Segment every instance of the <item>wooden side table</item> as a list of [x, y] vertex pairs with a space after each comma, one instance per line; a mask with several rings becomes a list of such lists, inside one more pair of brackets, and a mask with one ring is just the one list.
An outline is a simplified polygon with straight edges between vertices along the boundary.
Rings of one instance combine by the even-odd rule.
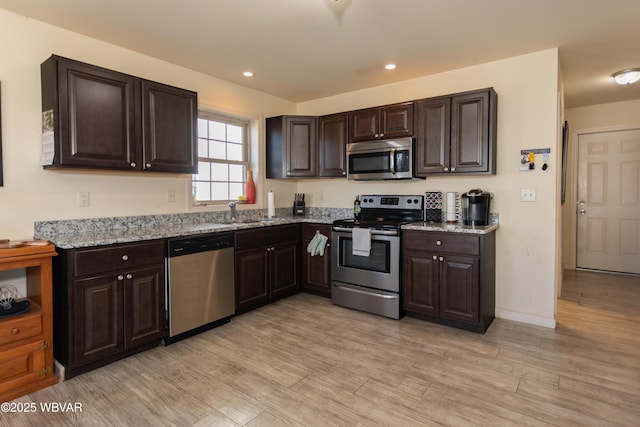
[[26, 269], [27, 293], [30, 310], [26, 313], [0, 318], [0, 401], [5, 402], [57, 383], [58, 379], [54, 375], [54, 368], [52, 340], [53, 336], [52, 313], [52, 257], [57, 255], [54, 244], [29, 245], [0, 249], [0, 271], [19, 269]]

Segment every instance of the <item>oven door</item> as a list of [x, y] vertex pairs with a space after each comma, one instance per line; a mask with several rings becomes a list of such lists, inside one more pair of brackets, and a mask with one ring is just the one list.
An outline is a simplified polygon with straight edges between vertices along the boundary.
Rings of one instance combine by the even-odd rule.
[[397, 231], [386, 231], [372, 230], [370, 256], [353, 255], [352, 244], [352, 233], [346, 229], [341, 228], [332, 232], [332, 280], [392, 292], [399, 292], [400, 284], [399, 263], [400, 239]]

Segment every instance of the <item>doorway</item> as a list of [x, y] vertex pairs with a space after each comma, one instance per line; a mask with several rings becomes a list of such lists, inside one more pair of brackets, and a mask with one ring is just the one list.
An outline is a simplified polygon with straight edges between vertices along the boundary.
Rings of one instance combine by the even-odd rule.
[[579, 134], [578, 139], [578, 161], [576, 222], [577, 226], [577, 268], [640, 274], [640, 129], [619, 130]]

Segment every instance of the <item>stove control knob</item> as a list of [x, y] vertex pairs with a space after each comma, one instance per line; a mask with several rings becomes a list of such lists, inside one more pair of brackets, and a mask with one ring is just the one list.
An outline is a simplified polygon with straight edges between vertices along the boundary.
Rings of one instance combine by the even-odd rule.
[[418, 199], [414, 199], [414, 203], [417, 204], [419, 203], [419, 200]]
[[373, 203], [373, 199], [371, 198], [369, 198], [368, 201], [369, 203]]

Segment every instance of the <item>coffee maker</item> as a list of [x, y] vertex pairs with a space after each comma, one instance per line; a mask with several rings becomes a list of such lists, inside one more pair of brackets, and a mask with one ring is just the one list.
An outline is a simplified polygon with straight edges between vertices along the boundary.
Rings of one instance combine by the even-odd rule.
[[472, 189], [466, 193], [462, 194], [461, 198], [463, 225], [479, 226], [485, 226], [489, 224], [490, 201], [491, 197], [490, 193], [477, 189]]

